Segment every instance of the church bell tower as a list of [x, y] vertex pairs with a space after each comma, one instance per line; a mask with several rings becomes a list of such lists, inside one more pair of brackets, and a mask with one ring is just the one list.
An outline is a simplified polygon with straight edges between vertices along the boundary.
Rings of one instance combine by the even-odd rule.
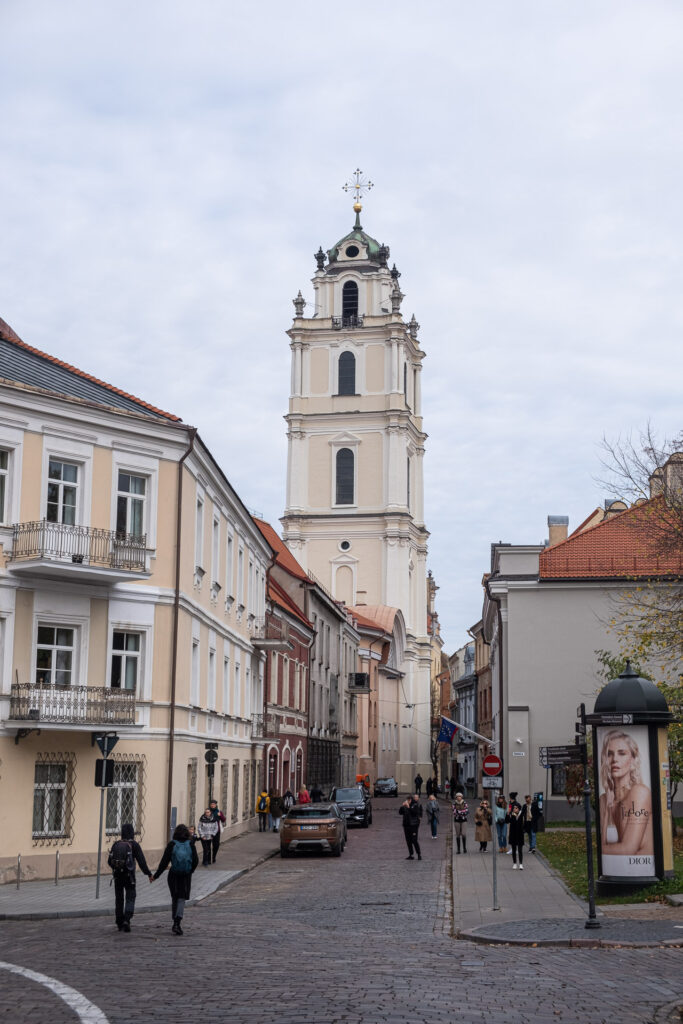
[[423, 352], [418, 341], [419, 325], [414, 316], [406, 323], [401, 312], [403, 296], [399, 284], [400, 272], [389, 263], [390, 249], [366, 233], [361, 224], [361, 194], [370, 186], [358, 171], [348, 189], [355, 193], [353, 229], [328, 250], [315, 253], [314, 302], [307, 304], [300, 291], [294, 300], [295, 318], [288, 332], [291, 342], [291, 390], [288, 415], [288, 458], [286, 508], [282, 519], [284, 540], [299, 562], [347, 606], [400, 608], [407, 629], [403, 689], [407, 708], [412, 705], [410, 762], [417, 764], [429, 763], [429, 640], [427, 634], [426, 581], [427, 537], [423, 505], [423, 461], [426, 436], [422, 427], [421, 386]]

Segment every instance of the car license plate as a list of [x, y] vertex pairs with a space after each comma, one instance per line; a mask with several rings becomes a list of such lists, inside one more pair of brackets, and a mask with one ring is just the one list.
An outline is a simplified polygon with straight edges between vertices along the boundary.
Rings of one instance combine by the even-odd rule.
[[311, 824], [307, 824], [305, 825], [301, 825], [300, 828], [302, 831], [307, 830], [316, 830], [318, 826]]

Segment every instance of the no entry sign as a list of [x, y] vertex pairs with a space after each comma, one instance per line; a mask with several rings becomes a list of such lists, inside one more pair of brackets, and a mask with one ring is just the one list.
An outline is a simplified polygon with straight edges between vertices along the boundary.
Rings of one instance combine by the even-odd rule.
[[494, 776], [498, 776], [502, 771], [502, 760], [496, 754], [488, 754], [483, 760], [482, 765], [482, 769], [485, 775], [493, 777]]

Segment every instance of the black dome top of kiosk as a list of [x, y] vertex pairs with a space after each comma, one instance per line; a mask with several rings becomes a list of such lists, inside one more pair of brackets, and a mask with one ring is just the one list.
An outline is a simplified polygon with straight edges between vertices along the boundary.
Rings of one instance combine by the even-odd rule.
[[661, 692], [653, 682], [638, 675], [627, 661], [624, 671], [605, 686], [596, 699], [594, 713], [643, 713], [670, 714], [666, 700]]

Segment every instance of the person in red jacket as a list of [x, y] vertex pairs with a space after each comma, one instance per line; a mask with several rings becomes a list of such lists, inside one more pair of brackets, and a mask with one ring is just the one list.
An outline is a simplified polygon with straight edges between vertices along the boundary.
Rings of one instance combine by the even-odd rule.
[[307, 804], [311, 802], [311, 797], [304, 783], [303, 782], [297, 797], [297, 803], [302, 804]]

